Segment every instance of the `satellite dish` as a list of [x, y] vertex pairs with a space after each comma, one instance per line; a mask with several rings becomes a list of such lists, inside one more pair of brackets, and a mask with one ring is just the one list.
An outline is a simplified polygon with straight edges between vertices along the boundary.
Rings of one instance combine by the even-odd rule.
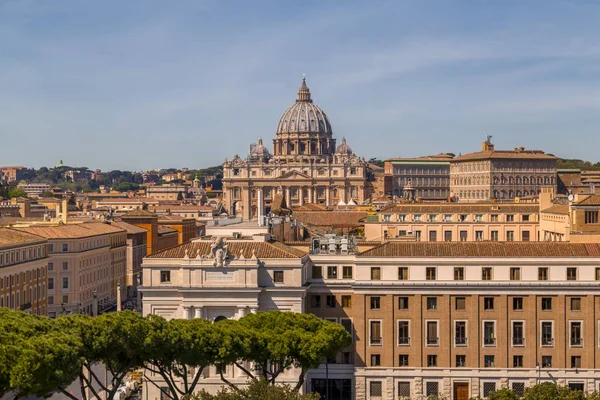
[[569, 194], [568, 196], [568, 200], [571, 202], [575, 201], [574, 200], [574, 198], [573, 194]]

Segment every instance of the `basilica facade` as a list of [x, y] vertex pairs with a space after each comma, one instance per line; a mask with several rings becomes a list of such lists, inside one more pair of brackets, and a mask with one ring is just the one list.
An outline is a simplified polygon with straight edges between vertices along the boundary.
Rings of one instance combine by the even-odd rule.
[[344, 138], [337, 147], [329, 119], [323, 110], [314, 103], [304, 77], [296, 101], [283, 114], [279, 121], [271, 153], [260, 138], [257, 144], [251, 144], [248, 157], [244, 158], [235, 155], [232, 160], [225, 160], [223, 167], [223, 201], [230, 215], [240, 216], [245, 220], [253, 220], [269, 213], [273, 207], [278, 207], [282, 204], [289, 208], [310, 203], [314, 203], [330, 207], [342, 203], [362, 203], [370, 195], [367, 186], [368, 163], [354, 154]]

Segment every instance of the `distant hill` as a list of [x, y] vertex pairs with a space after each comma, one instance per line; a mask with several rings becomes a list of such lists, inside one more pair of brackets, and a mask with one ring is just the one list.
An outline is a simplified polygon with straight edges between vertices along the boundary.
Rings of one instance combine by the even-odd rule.
[[578, 159], [559, 159], [557, 166], [558, 169], [572, 169], [589, 170], [600, 171], [600, 162], [593, 163], [589, 161], [586, 161]]

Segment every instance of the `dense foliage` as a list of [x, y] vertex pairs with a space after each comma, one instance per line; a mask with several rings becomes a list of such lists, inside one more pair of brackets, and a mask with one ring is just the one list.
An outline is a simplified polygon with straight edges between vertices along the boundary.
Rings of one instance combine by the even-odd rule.
[[591, 170], [596, 171], [600, 170], [600, 162], [593, 163], [589, 161], [587, 161], [576, 159], [560, 159], [557, 164], [557, 169], [579, 169], [583, 171]]
[[[247, 392], [250, 398], [312, 400], [314, 397], [287, 397], [293, 390], [289, 388], [263, 389], [265, 385], [275, 386], [277, 376], [290, 367], [300, 369], [300, 378], [294, 390], [301, 386], [308, 369], [316, 367], [326, 358], [332, 356], [351, 343], [351, 337], [342, 326], [322, 320], [313, 315], [278, 312], [263, 312], [250, 315], [237, 321], [225, 320], [215, 323], [203, 319], [169, 320], [153, 315], [145, 318], [134, 312], [107, 313], [95, 318], [83, 315], [64, 316], [54, 319], [29, 315], [22, 312], [0, 308], [0, 397], [9, 392], [16, 398], [31, 395], [45, 397], [57, 392], [70, 399], [104, 398], [112, 400], [128, 373], [137, 370], [145, 370], [146, 385], [168, 386], [166, 397], [175, 400], [186, 398], [195, 393], [198, 382], [205, 368], [214, 365], [221, 369], [232, 364], [238, 365], [255, 384], [248, 389], [239, 388], [221, 376], [230, 389], [219, 394], [214, 400], [238, 399], [241, 393]], [[72, 388], [75, 383], [79, 393], [74, 394]], [[201, 400], [212, 399], [201, 393]], [[251, 372], [248, 363], [256, 365]], [[106, 370], [99, 374], [99, 366]]]
[[[572, 390], [567, 387], [557, 385], [556, 383], [550, 382], [545, 382], [527, 388], [522, 399], [525, 400], [600, 400], [600, 393], [596, 392], [590, 394], [586, 394], [580, 391]], [[503, 388], [491, 393], [487, 398], [489, 400], [518, 400], [520, 399], [519, 395], [509, 388]], [[481, 398], [473, 398], [470, 400], [481, 400]]]
[[281, 386], [268, 384], [264, 379], [259, 379], [251, 382], [249, 386], [238, 390], [234, 390], [230, 388], [224, 389], [215, 395], [211, 395], [203, 391], [184, 400], [319, 400], [320, 396], [314, 393], [303, 395], [289, 387], [284, 385]]

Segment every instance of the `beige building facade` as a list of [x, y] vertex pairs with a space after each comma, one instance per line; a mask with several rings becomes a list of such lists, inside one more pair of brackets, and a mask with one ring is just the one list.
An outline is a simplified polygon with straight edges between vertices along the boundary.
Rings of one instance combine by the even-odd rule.
[[257, 144], [251, 145], [249, 156], [244, 160], [236, 154], [232, 160], [225, 160], [223, 166], [223, 201], [230, 215], [240, 216], [245, 220], [258, 220], [275, 208], [299, 206], [308, 203], [316, 203], [332, 207], [342, 201], [347, 204], [350, 200], [360, 204], [370, 196], [367, 187], [367, 162], [355, 155], [344, 138], [341, 145], [337, 146], [328, 117], [321, 109], [313, 103], [309, 90], [304, 79], [295, 103], [284, 112], [279, 122], [273, 145], [273, 155], [260, 138]]
[[557, 173], [556, 164], [557, 158], [538, 150], [527, 150], [522, 147], [513, 149], [515, 151], [496, 150], [491, 142], [491, 135], [482, 145], [482, 151], [474, 153], [464, 154], [453, 159], [450, 164], [450, 195], [460, 202], [477, 202], [493, 200], [501, 201], [539, 194], [543, 186], [557, 186]]

